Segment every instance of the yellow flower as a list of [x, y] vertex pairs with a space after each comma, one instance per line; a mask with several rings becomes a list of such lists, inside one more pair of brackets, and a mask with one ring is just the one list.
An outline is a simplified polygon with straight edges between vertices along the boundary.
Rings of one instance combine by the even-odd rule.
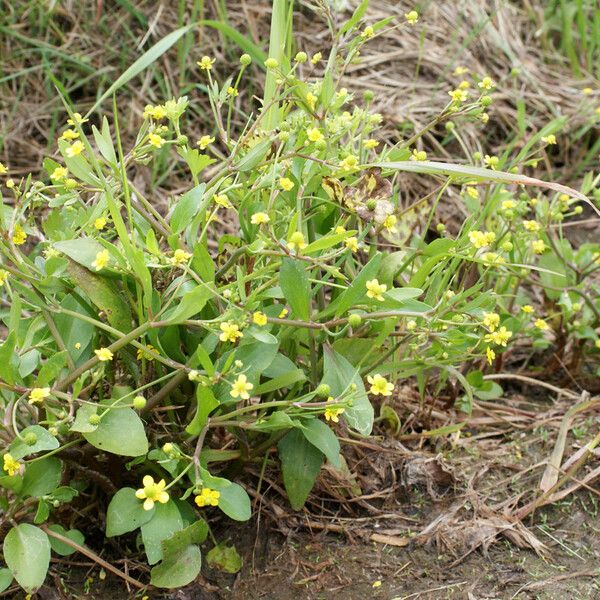
[[489, 76], [485, 76], [478, 84], [478, 87], [484, 90], [488, 91], [493, 89], [496, 85], [496, 84]]
[[77, 112], [73, 114], [73, 118], [71, 118], [67, 119], [67, 123], [72, 126], [78, 124], [80, 125], [88, 121], [88, 119], [84, 119], [80, 113]]
[[11, 453], [5, 453], [3, 459], [3, 469], [7, 472], [9, 476], [13, 476], [20, 471], [20, 463], [12, 457]]
[[496, 156], [485, 155], [484, 159], [484, 163], [494, 171], [497, 167], [499, 163], [499, 158]]
[[94, 220], [94, 228], [98, 230], [99, 231], [103, 230], [106, 227], [107, 223], [107, 219], [103, 217], [100, 217]]
[[309, 128], [306, 133], [307, 133], [308, 140], [312, 142], [320, 142], [324, 140], [324, 136], [322, 132], [321, 132], [319, 128]]
[[368, 150], [376, 148], [379, 144], [379, 141], [378, 141], [374, 139], [366, 139], [364, 140], [363, 141], [363, 147]]
[[13, 243], [18, 246], [24, 244], [27, 238], [26, 234], [22, 227], [18, 223], [14, 228], [12, 239]]
[[500, 320], [500, 316], [496, 313], [492, 312], [492, 313], [484, 313], [483, 323], [489, 330], [491, 332], [495, 331], [495, 330], [499, 325]]
[[161, 136], [155, 133], [150, 133], [148, 136], [148, 143], [152, 146], [156, 148], [161, 148], [165, 143], [165, 139], [161, 137]]
[[257, 325], [262, 326], [266, 325], [268, 321], [267, 317], [264, 313], [260, 311], [257, 311], [253, 313], [253, 322]]
[[215, 138], [208, 135], [203, 135], [198, 139], [197, 144], [200, 148], [202, 150], [206, 149], [207, 147], [215, 141]]
[[312, 56], [311, 61], [312, 64], [315, 65], [320, 61], [322, 57], [322, 53], [321, 52], [317, 52]]
[[229, 86], [227, 90], [227, 94], [233, 98], [238, 96], [239, 94], [239, 92], [235, 87]]
[[307, 94], [305, 99], [306, 103], [310, 109], [310, 110], [314, 111], [314, 110], [316, 106], [317, 97], [313, 94], [309, 92]]
[[470, 186], [467, 186], [465, 190], [468, 196], [473, 199], [477, 199], [479, 198], [479, 194], [478, 190], [474, 187]]
[[534, 308], [531, 305], [527, 304], [528, 305], [523, 305], [521, 308], [522, 311], [527, 314], [531, 314], [534, 312]]
[[229, 341], [230, 342], [235, 343], [237, 339], [243, 337], [243, 333], [239, 330], [239, 326], [235, 323], [228, 321], [220, 324], [221, 333], [219, 339], [223, 342]]
[[340, 225], [341, 226], [337, 226], [334, 231], [337, 234], [342, 234], [346, 232], [346, 228]]
[[423, 161], [427, 160], [427, 153], [424, 151], [420, 151], [416, 149], [413, 149], [412, 154], [410, 158], [410, 160], [415, 161]]
[[162, 479], [155, 483], [154, 478], [149, 475], [145, 475], [142, 481], [144, 487], [135, 491], [135, 496], [139, 499], [144, 501], [143, 506], [144, 510], [150, 510], [154, 508], [155, 501], [164, 504], [169, 501], [169, 494], [164, 490], [166, 483], [164, 479]]
[[146, 105], [143, 115], [144, 118], [151, 118], [158, 121], [164, 119], [166, 116], [166, 110], [164, 106], [160, 105], [154, 106], [150, 105]]
[[374, 29], [371, 25], [367, 25], [363, 30], [360, 35], [362, 39], [369, 39], [373, 37], [374, 35]]
[[385, 219], [383, 223], [383, 227], [388, 231], [391, 233], [395, 233], [397, 230], [395, 226], [397, 222], [397, 217], [394, 215], [388, 215]]
[[463, 66], [457, 66], [454, 71], [453, 74], [456, 76], [460, 76], [465, 74], [469, 72], [469, 69]]
[[373, 279], [366, 282], [367, 294], [368, 297], [379, 301], [384, 301], [383, 293], [387, 290], [387, 284], [380, 284], [377, 279]]
[[99, 361], [104, 362], [111, 361], [113, 358], [113, 352], [109, 349], [104, 347], [99, 349], [94, 350], [95, 353]]
[[359, 249], [358, 242], [358, 238], [356, 237], [349, 237], [345, 239], [345, 246], [353, 252], [357, 252]]
[[3, 175], [7, 173], [8, 171], [7, 167], [2, 163], [0, 161], [0, 175]]
[[491, 365], [496, 356], [495, 352], [488, 346], [486, 349], [486, 354], [487, 362]]
[[193, 255], [189, 253], [182, 249], [176, 249], [173, 254], [174, 255], [168, 259], [170, 263], [177, 266], [186, 263]]
[[557, 141], [555, 135], [551, 134], [547, 135], [549, 136], [545, 136], [541, 137], [541, 141], [544, 143], [548, 145], [556, 145]]
[[219, 503], [220, 493], [219, 491], [208, 488], [203, 488], [200, 493], [200, 494], [195, 497], [195, 502], [199, 507], [210, 506], [218, 506]]
[[240, 397], [242, 399], [247, 400], [251, 397], [248, 392], [254, 388], [253, 384], [249, 383], [245, 374], [240, 374], [232, 385], [230, 392], [230, 396], [234, 398]]
[[212, 59], [208, 56], [205, 55], [197, 63], [201, 70], [210, 71], [216, 59]]
[[549, 324], [548, 326], [547, 322], [542, 319], [538, 319], [534, 321], [534, 326], [538, 329], [542, 331], [548, 330], [549, 328]]
[[292, 180], [286, 177], [282, 177], [281, 179], [280, 177], [279, 183], [282, 189], [286, 191], [290, 191], [294, 186], [294, 184]]
[[375, 374], [374, 376], [368, 376], [367, 379], [368, 383], [372, 385], [371, 386], [369, 392], [374, 395], [390, 396], [394, 388], [394, 385], [386, 380], [384, 377], [379, 374]]
[[229, 209], [234, 208], [232, 204], [229, 200], [226, 194], [216, 194], [212, 197], [215, 202], [215, 203], [227, 209]]
[[9, 274], [5, 269], [0, 269], [0, 287], [2, 287], [6, 282], [8, 280]]
[[593, 89], [590, 87], [586, 87], [582, 89], [582, 94], [585, 95], [590, 95], [593, 93]]
[[523, 221], [523, 226], [527, 231], [532, 232], [539, 232], [540, 230], [540, 226], [538, 222], [534, 220], [527, 220]]
[[457, 89], [465, 90], [470, 88], [470, 82], [466, 80], [462, 80], [464, 81], [461, 81], [457, 87], [459, 88]]
[[418, 21], [419, 15], [417, 11], [413, 10], [404, 15], [407, 21], [410, 25], [415, 25]]
[[70, 141], [72, 141], [78, 138], [80, 134], [76, 131], [71, 129], [68, 129], [64, 131], [60, 137], [61, 140]]
[[357, 157], [353, 155], [349, 155], [340, 162], [340, 168], [346, 171], [350, 171], [356, 168], [359, 162]]
[[307, 247], [308, 244], [306, 242], [304, 236], [301, 232], [294, 232], [290, 237], [287, 242], [287, 246], [293, 251], [300, 251]]
[[288, 313], [289, 312], [287, 308], [284, 307], [281, 311], [278, 316], [278, 318], [282, 319], [286, 317]]
[[71, 158], [76, 156], [80, 154], [84, 151], [85, 147], [83, 143], [81, 141], [77, 140], [70, 146], [66, 149], [66, 155]]
[[531, 242], [531, 246], [535, 254], [543, 254], [546, 249], [546, 246], [544, 240], [538, 239], [539, 240], [534, 240]]
[[499, 327], [499, 329], [484, 336], [484, 342], [491, 343], [505, 347], [506, 347], [508, 341], [513, 335], [512, 331], [507, 330], [505, 326]]
[[50, 395], [50, 387], [38, 388], [37, 387], [32, 389], [30, 393], [28, 402], [31, 404], [42, 403], [44, 399]]
[[483, 232], [476, 230], [469, 233], [469, 239], [472, 245], [477, 249], [484, 248], [490, 246], [494, 242], [496, 238], [496, 233], [488, 231]]
[[144, 359], [148, 361], [154, 361], [154, 355], [150, 353], [146, 350], [156, 352], [156, 348], [151, 344], [146, 344], [146, 348], [138, 348], [136, 354], [138, 360]]
[[[339, 415], [343, 414], [346, 410], [342, 407], [327, 407], [324, 412], [324, 416], [327, 421], [331, 421], [335, 423], [339, 423]], [[330, 396], [327, 400], [327, 404], [328, 403], [334, 402], [334, 398]]]
[[448, 94], [451, 98], [453, 103], [458, 104], [465, 102], [468, 98], [468, 91], [463, 89], [457, 88], [457, 89], [449, 91]]
[[13, 179], [12, 178], [8, 178], [5, 184], [8, 189], [12, 189], [15, 187], [15, 183]]
[[502, 210], [512, 210], [516, 208], [516, 202], [513, 200], [507, 200], [502, 202], [501, 206]]
[[251, 217], [251, 223], [254, 225], [259, 225], [268, 223], [270, 220], [270, 218], [268, 214], [264, 212], [256, 212], [258, 213], [254, 213]]
[[93, 268], [94, 267], [96, 271], [100, 271], [109, 263], [110, 257], [109, 251], [105, 249], [101, 251], [99, 251], [96, 255], [95, 259], [92, 263]]

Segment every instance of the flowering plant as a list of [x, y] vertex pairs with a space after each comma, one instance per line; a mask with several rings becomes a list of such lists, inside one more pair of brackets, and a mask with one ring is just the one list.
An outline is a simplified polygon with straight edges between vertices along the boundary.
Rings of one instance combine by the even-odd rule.
[[[483, 370], [501, 367], [504, 353], [527, 340], [541, 350], [566, 326], [587, 344], [597, 344], [598, 309], [584, 276], [598, 269], [598, 245], [587, 244], [575, 252], [564, 238], [555, 239], [564, 219], [581, 211], [582, 194], [523, 175], [534, 159], [472, 155], [467, 166], [427, 161], [421, 132], [390, 146], [377, 136], [383, 118], [370, 110], [371, 93], [360, 100], [342, 86], [343, 73], [365, 43], [388, 26], [388, 21], [364, 26], [365, 1], [339, 31], [326, 67], [321, 53], [288, 55], [276, 45], [262, 62], [267, 74], [262, 110], [238, 131], [232, 125], [231, 113], [239, 108], [244, 75], [253, 58], [243, 54], [237, 75], [218, 81], [215, 58], [199, 57], [198, 68], [206, 83], [213, 112], [213, 128], [195, 142], [185, 135], [185, 114], [191, 99], [184, 97], [145, 107], [135, 144], [123, 148], [117, 116], [97, 122], [72, 110], [58, 141], [58, 156], [44, 160], [45, 178], [15, 180], [3, 165], [5, 192], [0, 218], [1, 290], [9, 309], [2, 314], [8, 332], [0, 347], [0, 407], [5, 425], [0, 500], [12, 525], [2, 549], [11, 574], [26, 591], [34, 591], [44, 580], [51, 553], [86, 552], [82, 532], [61, 526], [63, 507], [96, 498], [102, 508], [107, 538], [139, 531], [155, 587], [179, 587], [195, 579], [200, 569], [200, 548], [209, 530], [203, 515], [217, 509], [235, 521], [250, 519], [252, 508], [248, 492], [231, 474], [258, 460], [271, 461], [275, 449], [291, 507], [302, 508], [325, 460], [342, 473], [339, 437], [370, 435], [377, 410], [393, 399], [396, 381], [414, 376], [422, 393], [431, 380], [440, 390], [452, 380], [462, 388], [456, 407], [468, 414], [474, 397], [497, 398], [502, 388], [483, 377]], [[458, 82], [437, 122], [453, 137], [464, 118], [485, 122], [496, 83], [484, 75]], [[138, 188], [132, 174], [158, 161], [174, 160], [191, 184], [162, 211]], [[401, 171], [439, 178], [439, 189], [432, 197], [409, 199], [402, 196]], [[440, 223], [437, 209], [451, 193], [461, 198], [465, 217], [459, 223]], [[553, 312], [540, 314], [531, 306], [535, 285], [553, 301]], [[541, 130], [533, 143], [554, 144], [554, 132]], [[529, 195], [523, 186], [543, 186], [547, 196]], [[420, 16], [411, 10], [403, 26], [415, 26]], [[568, 326], [558, 319], [578, 315]], [[284, 3], [274, 2], [274, 19]]]

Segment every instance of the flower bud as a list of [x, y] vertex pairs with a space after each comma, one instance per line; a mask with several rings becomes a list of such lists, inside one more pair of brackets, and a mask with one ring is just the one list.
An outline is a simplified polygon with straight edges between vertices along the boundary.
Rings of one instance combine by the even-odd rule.
[[146, 400], [143, 396], [139, 395], [133, 398], [133, 407], [137, 410], [141, 410], [145, 408], [146, 404]]
[[245, 66], [249, 66], [251, 64], [252, 60], [249, 54], [242, 54], [240, 58], [240, 61], [241, 65]]
[[356, 328], [360, 326], [362, 322], [362, 317], [358, 314], [354, 313], [349, 316], [348, 322], [352, 328]]
[[38, 440], [38, 438], [36, 434], [32, 432], [28, 432], [24, 437], [24, 439], [25, 443], [29, 446], [31, 446], [35, 445]]
[[331, 390], [329, 385], [328, 384], [324, 384], [322, 383], [315, 389], [317, 396], [324, 398], [325, 398], [329, 397]]
[[306, 62], [308, 60], [308, 56], [306, 52], [301, 51], [296, 54], [295, 59], [296, 62], [301, 64]]
[[93, 414], [89, 416], [88, 421], [89, 424], [95, 426], [99, 425], [101, 421], [101, 416], [97, 414]]

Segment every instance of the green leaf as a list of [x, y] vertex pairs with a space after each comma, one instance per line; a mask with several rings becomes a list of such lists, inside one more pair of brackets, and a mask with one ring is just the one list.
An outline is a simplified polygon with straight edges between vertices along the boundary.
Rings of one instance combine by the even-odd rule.
[[229, 485], [222, 486], [218, 484], [213, 484], [215, 489], [221, 493], [218, 506], [221, 510], [225, 514], [235, 521], [247, 521], [251, 515], [251, 506], [250, 499], [246, 491], [239, 485], [235, 483], [229, 483]]
[[16, 357], [15, 350], [17, 339], [17, 333], [13, 330], [8, 335], [3, 344], [0, 344], [0, 378], [10, 384], [14, 384], [16, 372], [15, 361]]
[[435, 175], [441, 175], [474, 181], [489, 181], [514, 185], [527, 185], [546, 188], [563, 193], [592, 205], [585, 195], [569, 187], [518, 174], [514, 174], [477, 167], [429, 161], [400, 161], [396, 162], [385, 162], [375, 163], [369, 166], [390, 170]]
[[368, 6], [369, 0], [362, 0], [358, 6], [357, 6], [349, 20], [340, 28], [338, 35], [342, 35], [348, 31], [355, 27], [362, 18], [366, 11]]
[[279, 456], [281, 461], [284, 485], [293, 510], [298, 510], [302, 508], [314, 484], [320, 470], [324, 455], [312, 444], [306, 439], [301, 431], [294, 429], [286, 434], [278, 443]]
[[13, 578], [12, 574], [10, 570], [6, 568], [0, 568], [0, 593], [4, 591], [11, 585]]
[[285, 258], [282, 263], [279, 276], [280, 286], [285, 296], [291, 307], [295, 317], [304, 320], [308, 320], [310, 316], [310, 296], [311, 290], [308, 275], [304, 269], [303, 262], [289, 258]]
[[184, 230], [192, 221], [197, 214], [206, 207], [210, 199], [209, 197], [204, 198], [204, 193], [206, 188], [206, 184], [202, 183], [185, 193], [177, 202], [170, 219], [170, 223], [173, 233], [177, 234]]
[[188, 546], [194, 544], [202, 544], [206, 539], [208, 535], [208, 525], [203, 519], [199, 519], [187, 527], [177, 532], [162, 542], [162, 548], [164, 556], [172, 555], [183, 551]]
[[132, 408], [110, 408], [103, 418], [95, 431], [82, 433], [86, 440], [95, 447], [101, 450], [124, 456], [140, 456], [148, 452], [148, 443], [143, 422]]
[[170, 33], [158, 42], [147, 51], [138, 59], [120, 76], [114, 82], [98, 99], [86, 115], [87, 117], [96, 110], [102, 103], [107, 98], [111, 96], [119, 89], [125, 85], [133, 78], [143, 71], [159, 58], [185, 34], [196, 26], [196, 22], [180, 28]]
[[341, 468], [340, 453], [340, 444], [338, 439], [334, 432], [324, 422], [316, 418], [302, 420], [302, 425], [299, 429], [308, 441], [325, 455], [330, 463], [337, 468]]
[[306, 380], [306, 375], [302, 369], [298, 368], [291, 371], [264, 383], [257, 387], [255, 393], [259, 395], [287, 387], [289, 387], [296, 383]]
[[156, 503], [154, 510], [154, 515], [152, 519], [141, 526], [141, 534], [149, 565], [157, 564], [163, 557], [162, 542], [183, 529], [183, 520], [175, 502], [170, 501], [164, 504]]
[[176, 306], [169, 310], [164, 314], [163, 319], [171, 324], [179, 323], [184, 321], [199, 313], [209, 300], [214, 296], [214, 292], [206, 285], [201, 284], [184, 294], [182, 298]]
[[59, 352], [52, 355], [43, 365], [39, 371], [36, 381], [35, 387], [44, 387], [52, 383], [57, 377], [66, 364], [67, 354], [68, 354], [66, 350]]
[[354, 279], [348, 288], [337, 297], [325, 310], [320, 313], [319, 317], [324, 317], [333, 314], [337, 316], [341, 315], [361, 301], [365, 296], [367, 291], [366, 286], [366, 282], [376, 277], [378, 272], [382, 257], [381, 253], [378, 253], [367, 263]]
[[43, 583], [49, 566], [51, 549], [47, 534], [37, 527], [26, 523], [22, 523], [11, 529], [4, 540], [3, 549], [4, 559], [12, 574], [22, 588], [29, 593], [35, 592]]
[[272, 141], [269, 137], [258, 143], [241, 158], [234, 166], [234, 168], [241, 172], [248, 171], [255, 168], [260, 162], [262, 162], [271, 146]]
[[13, 440], [8, 450], [15, 460], [19, 460], [24, 457], [35, 453], [47, 450], [53, 450], [59, 447], [59, 441], [45, 429], [38, 425], [31, 425], [20, 432], [23, 437], [34, 433], [37, 439], [35, 443], [30, 445], [18, 438]]
[[[53, 524], [48, 526], [49, 529], [67, 538], [80, 545], [84, 545], [85, 538], [82, 532], [76, 529], [67, 530], [59, 524]], [[76, 549], [66, 543], [51, 536], [49, 536], [49, 541], [53, 551], [62, 556], [68, 556], [76, 552]]]
[[223, 541], [209, 551], [206, 556], [207, 561], [210, 566], [214, 568], [217, 568], [228, 573], [237, 573], [242, 567], [243, 562], [241, 557], [233, 545], [229, 546], [226, 541]]
[[335, 233], [323, 236], [317, 240], [311, 243], [302, 251], [304, 255], [309, 255], [322, 250], [327, 249], [341, 242], [357, 233], [355, 230], [337, 234]]
[[164, 560], [158, 565], [151, 569], [151, 584], [157, 587], [170, 589], [182, 587], [193, 581], [199, 573], [201, 568], [201, 552], [197, 545], [190, 545], [181, 552], [173, 554], [166, 555]]
[[117, 165], [117, 159], [107, 118], [104, 115], [102, 122], [102, 133], [92, 124], [92, 132], [99, 151], [106, 160], [113, 165]]
[[363, 435], [369, 435], [372, 429], [374, 416], [374, 411], [366, 393], [363, 382], [356, 368], [345, 358], [327, 345], [324, 348], [324, 363], [323, 370], [324, 374], [322, 382], [330, 386], [332, 396], [338, 397], [347, 392], [351, 384], [355, 383], [356, 389], [352, 394], [352, 406], [347, 407], [342, 417], [347, 421], [350, 426]]
[[117, 491], [111, 500], [107, 509], [106, 522], [106, 537], [114, 537], [134, 530], [151, 520], [154, 515], [155, 509], [148, 510], [144, 510], [142, 501], [135, 496], [135, 490], [129, 487], [125, 487]]
[[27, 465], [23, 479], [23, 484], [20, 493], [23, 496], [41, 497], [49, 494], [57, 488], [60, 482], [61, 474], [61, 461], [54, 457], [50, 457], [36, 461]]
[[192, 435], [199, 435], [206, 423], [209, 415], [219, 404], [215, 397], [211, 388], [198, 385], [196, 389], [197, 408], [195, 416], [186, 428], [186, 432]]

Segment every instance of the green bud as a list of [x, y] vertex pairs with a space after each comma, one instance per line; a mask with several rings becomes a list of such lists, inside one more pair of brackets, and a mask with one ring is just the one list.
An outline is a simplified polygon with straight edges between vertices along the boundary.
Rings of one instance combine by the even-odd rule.
[[519, 172], [519, 168], [516, 166], [511, 168], [510, 168], [509, 172], [515, 174], [517, 174]]
[[188, 142], [188, 138], [187, 136], [182, 134], [183, 135], [179, 135], [176, 141], [176, 144], [182, 146], [187, 144]]
[[481, 106], [486, 107], [490, 106], [491, 105], [493, 101], [492, 97], [488, 95], [485, 95], [481, 97], [480, 102]]
[[165, 443], [162, 448], [163, 452], [167, 454], [171, 454], [174, 450], [175, 449], [173, 444], [171, 443]]
[[581, 304], [579, 303], [573, 303], [572, 307], [573, 311], [578, 312], [580, 309], [581, 311]]
[[581, 326], [581, 322], [578, 320], [574, 320], [573, 323], [573, 327], [575, 328], [579, 328]]
[[443, 223], [439, 223], [438, 225], [437, 223], [436, 229], [438, 233], [443, 233], [446, 231], [446, 227]]
[[519, 76], [520, 74], [520, 69], [516, 67], [513, 67], [510, 72], [510, 75], [515, 78]]
[[503, 251], [508, 252], [512, 251], [513, 250], [513, 246], [512, 242], [508, 241], [506, 241], [502, 243], [501, 247]]
[[143, 396], [139, 395], [133, 398], [133, 405], [134, 409], [139, 410], [141, 410], [145, 408], [147, 402], [145, 398]]
[[350, 391], [355, 392], [357, 388], [357, 385], [355, 383], [351, 383], [349, 387]]
[[473, 153], [473, 160], [475, 161], [479, 161], [482, 159], [482, 155], [479, 151]]
[[576, 206], [574, 209], [574, 213], [578, 215], [582, 213], [583, 212], [583, 208], [580, 206]]
[[448, 121], [447, 123], [446, 121], [445, 127], [446, 131], [450, 132], [454, 131], [456, 126], [454, 122], [452, 121]]
[[377, 205], [377, 200], [376, 200], [372, 198], [368, 200], [367, 201], [366, 206], [369, 211], [373, 211], [376, 209]]
[[370, 102], [373, 101], [374, 97], [374, 92], [371, 90], [368, 89], [363, 92], [363, 97], [366, 102]]
[[245, 66], [249, 66], [252, 62], [252, 59], [249, 54], [242, 54], [240, 58], [240, 61], [241, 65]]
[[279, 139], [284, 142], [288, 141], [290, 137], [290, 132], [288, 131], [281, 131], [278, 135]]
[[318, 397], [326, 398], [330, 396], [331, 390], [330, 386], [327, 384], [321, 384], [315, 389], [316, 393]]
[[31, 446], [35, 445], [38, 440], [38, 438], [36, 434], [32, 432], [28, 432], [24, 437], [24, 439], [25, 443], [29, 446]]
[[49, 429], [48, 430], [51, 435], [56, 436], [57, 436], [59, 432], [58, 431], [57, 427], [49, 427]]
[[358, 314], [354, 313], [349, 316], [348, 322], [352, 328], [356, 328], [360, 326], [362, 322], [362, 317]]
[[89, 416], [88, 421], [89, 424], [95, 426], [99, 425], [101, 421], [101, 416], [97, 414], [93, 414]]
[[308, 60], [308, 56], [306, 52], [301, 51], [296, 54], [295, 59], [296, 62], [301, 64], [306, 62]]
[[279, 65], [278, 61], [274, 58], [270, 57], [266, 59], [265, 63], [264, 63], [268, 70], [269, 69], [276, 69]]

